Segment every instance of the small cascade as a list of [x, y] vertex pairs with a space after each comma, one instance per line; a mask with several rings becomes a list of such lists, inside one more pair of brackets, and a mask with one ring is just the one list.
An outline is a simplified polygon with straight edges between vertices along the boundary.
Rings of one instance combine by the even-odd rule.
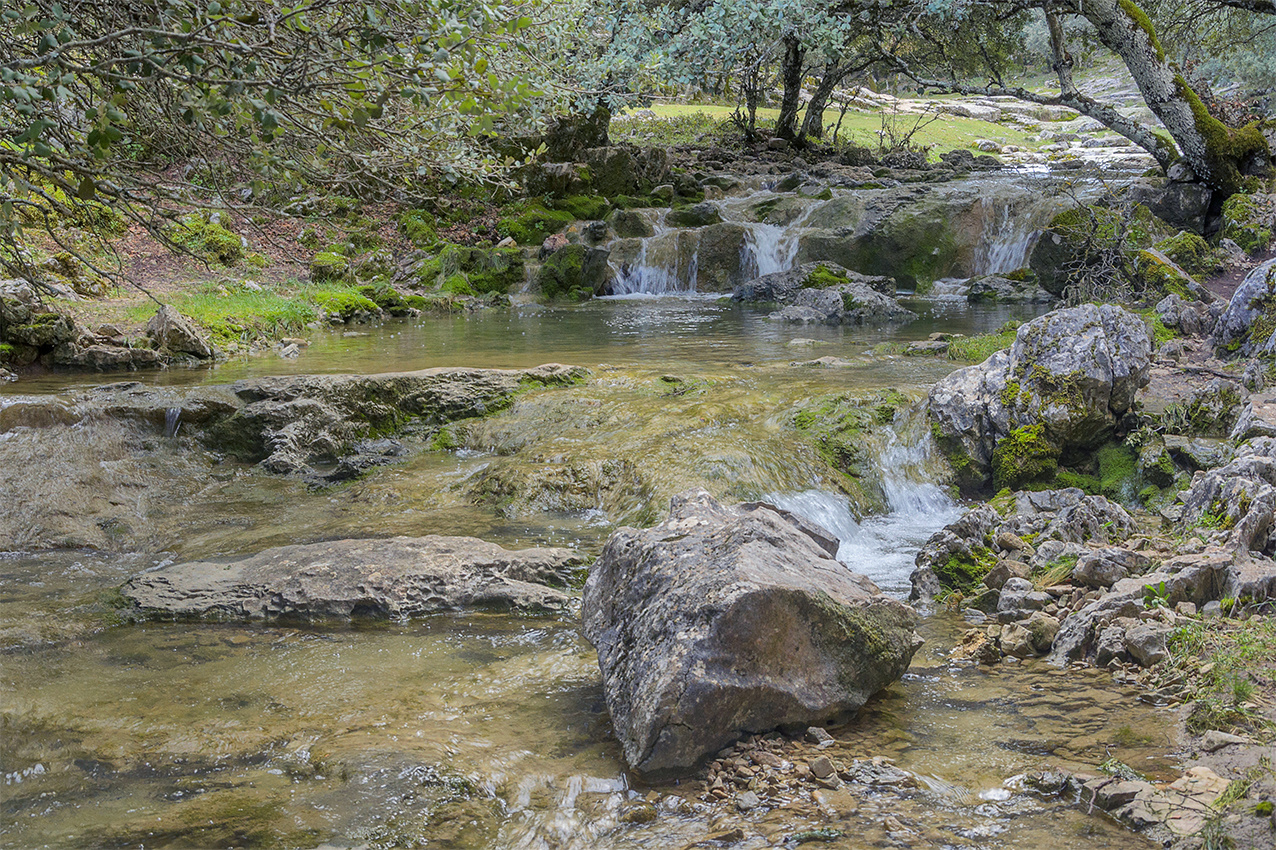
[[796, 224], [783, 226], [760, 223], [752, 225], [747, 231], [742, 248], [741, 266], [746, 279], [788, 270], [793, 267], [798, 249], [798, 237]]
[[768, 501], [821, 525], [839, 538], [838, 560], [875, 581], [886, 593], [902, 598], [908, 597], [915, 555], [931, 534], [959, 517], [962, 510], [935, 481], [939, 463], [929, 432], [924, 427], [924, 403], [901, 415], [894, 428], [884, 430], [875, 446], [882, 488], [891, 512], [856, 522], [847, 497], [821, 490], [767, 496]]
[[791, 223], [784, 225], [761, 223], [748, 223], [744, 243], [742, 247], [741, 266], [745, 279], [789, 270], [795, 266], [799, 246], [801, 229], [811, 213], [819, 204], [813, 202]]
[[164, 433], [166, 438], [172, 438], [176, 437], [181, 424], [180, 420], [181, 408], [167, 408], [165, 416], [165, 429]]
[[934, 281], [928, 293], [930, 297], [939, 300], [965, 300], [968, 289], [968, 280], [957, 278], [942, 278]]
[[634, 295], [664, 295], [678, 293], [692, 293], [696, 291], [698, 272], [698, 246], [692, 231], [680, 230], [657, 222], [652, 236], [643, 238], [637, 255], [631, 261], [620, 263], [610, 260], [613, 275], [612, 294], [617, 296]]
[[975, 276], [1011, 272], [1022, 268], [1027, 265], [1029, 254], [1040, 231], [1034, 224], [1033, 217], [1022, 210], [1016, 211], [1011, 204], [1006, 204], [995, 215], [995, 221], [986, 229], [984, 238], [977, 250], [972, 271]]

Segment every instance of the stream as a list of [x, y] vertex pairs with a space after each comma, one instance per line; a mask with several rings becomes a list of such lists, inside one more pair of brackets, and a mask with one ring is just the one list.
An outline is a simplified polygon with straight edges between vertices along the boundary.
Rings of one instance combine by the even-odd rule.
[[[203, 371], [172, 369], [135, 378], [173, 387], [271, 374], [374, 373], [454, 365], [513, 368], [558, 361], [591, 368], [585, 385], [524, 393], [511, 408], [464, 427], [451, 450], [424, 451], [347, 484], [320, 490], [215, 456], [172, 424], [165, 437], [105, 417], [76, 424], [21, 419], [21, 401], [102, 384], [95, 376], [51, 375], [0, 389], [0, 556], [0, 845], [16, 848], [671, 848], [728, 846], [705, 838], [740, 830], [728, 843], [742, 849], [783, 846], [802, 829], [833, 828], [827, 847], [1126, 848], [1146, 845], [1103, 815], [1026, 791], [1022, 774], [1047, 761], [1092, 766], [1113, 755], [1153, 777], [1173, 772], [1164, 755], [1171, 718], [1099, 671], [1059, 671], [1034, 661], [988, 669], [949, 661], [966, 625], [951, 612], [932, 612], [920, 629], [927, 640], [904, 679], [875, 697], [849, 726], [834, 730], [841, 758], [887, 757], [917, 778], [916, 786], [745, 813], [703, 800], [695, 781], [647, 786], [628, 772], [609, 725], [596, 658], [574, 620], [481, 613], [442, 615], [409, 622], [299, 625], [121, 622], [114, 591], [128, 576], [172, 561], [254, 553], [270, 546], [358, 536], [467, 534], [509, 546], [566, 545], [594, 554], [618, 525], [658, 522], [674, 492], [699, 485], [731, 500], [764, 498], [823, 524], [842, 540], [838, 558], [902, 599], [919, 545], [962, 510], [938, 484], [921, 401], [928, 386], [954, 367], [948, 360], [876, 355], [876, 343], [924, 339], [935, 330], [978, 334], [1043, 311], [1041, 305], [979, 305], [943, 297], [905, 301], [920, 317], [903, 328], [788, 326], [767, 321], [765, 311], [706, 296], [656, 297], [675, 286], [653, 274], [631, 294], [566, 308], [523, 304], [468, 316], [428, 317], [321, 333], [299, 359], [257, 356]], [[794, 435], [791, 411], [813, 398], [887, 391], [907, 399], [866, 441], [888, 510], [871, 513], [838, 492], [812, 448]], [[1022, 264], [1022, 246], [984, 251], [988, 264]], [[622, 815], [638, 799], [654, 803], [658, 818], [630, 823]], [[838, 369], [808, 363], [829, 354], [844, 361]]]

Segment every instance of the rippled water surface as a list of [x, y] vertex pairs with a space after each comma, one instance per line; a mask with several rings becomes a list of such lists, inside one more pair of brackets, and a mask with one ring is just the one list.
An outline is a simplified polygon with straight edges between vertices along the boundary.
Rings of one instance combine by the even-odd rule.
[[[359, 329], [367, 336], [323, 335], [298, 361], [259, 357], [206, 372], [172, 371], [140, 379], [179, 383], [288, 372], [376, 372], [450, 365], [515, 367], [557, 361], [593, 367], [587, 385], [524, 395], [510, 410], [467, 428], [460, 451], [421, 452], [356, 482], [320, 491], [216, 458], [181, 433], [168, 438], [111, 422], [14, 428], [0, 435], [1, 518], [13, 552], [0, 555], [0, 844], [13, 848], [224, 847], [680, 848], [739, 827], [738, 848], [778, 846], [800, 829], [832, 826], [844, 833], [830, 847], [1135, 847], [1140, 842], [1105, 820], [1025, 792], [1018, 776], [1047, 759], [1094, 765], [1113, 754], [1155, 776], [1168, 768], [1153, 758], [1168, 720], [1098, 674], [1065, 674], [1036, 664], [980, 669], [947, 661], [963, 625], [941, 612], [923, 626], [927, 641], [906, 678], [876, 698], [839, 736], [838, 758], [887, 756], [918, 776], [921, 788], [741, 813], [703, 801], [694, 782], [648, 788], [627, 773], [609, 726], [595, 657], [571, 616], [541, 619], [489, 614], [445, 615], [407, 623], [310, 626], [120, 622], [114, 590], [127, 576], [172, 560], [256, 552], [268, 546], [361, 535], [467, 533], [512, 546], [552, 543], [596, 552], [617, 523], [655, 521], [671, 493], [695, 484], [732, 498], [768, 498], [825, 524], [842, 538], [841, 559], [902, 595], [917, 545], [960, 510], [930, 478], [926, 430], [910, 402], [953, 364], [929, 359], [867, 356], [881, 340], [922, 338], [935, 329], [974, 331], [997, 328], [1012, 312], [930, 304], [917, 324], [886, 331], [774, 325], [750, 309], [705, 299], [630, 299], [559, 310], [536, 307]], [[887, 510], [871, 515], [835, 491], [813, 448], [793, 433], [792, 410], [824, 394], [902, 391], [894, 421], [865, 438]], [[521, 502], [481, 499], [490, 482], [567, 480], [578, 488], [530, 487]], [[57, 377], [1, 389], [0, 401], [88, 384], [83, 378]], [[621, 814], [639, 797], [655, 802], [661, 815], [651, 823], [622, 823]], [[843, 369], [790, 365], [826, 354], [848, 360]]]

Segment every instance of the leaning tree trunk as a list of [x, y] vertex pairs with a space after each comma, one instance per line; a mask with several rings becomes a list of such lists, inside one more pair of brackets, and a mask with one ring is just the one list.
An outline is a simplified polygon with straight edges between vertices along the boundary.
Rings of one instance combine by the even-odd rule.
[[808, 104], [802, 126], [797, 141], [802, 142], [807, 138], [823, 138], [823, 114], [829, 98], [846, 73], [842, 67], [836, 64], [825, 65], [825, 70]]
[[1225, 196], [1235, 193], [1241, 186], [1241, 164], [1251, 157], [1271, 153], [1266, 139], [1256, 127], [1231, 129], [1212, 116], [1178, 70], [1168, 61], [1149, 18], [1132, 0], [1078, 0], [1054, 8], [1085, 17], [1094, 27], [1100, 40], [1121, 58], [1133, 77], [1147, 105], [1165, 126], [1182, 156], [1203, 182]]
[[805, 50], [796, 34], [784, 35], [783, 42], [785, 50], [781, 70], [783, 92], [779, 115], [776, 126], [776, 133], [779, 137], [792, 140], [797, 137], [797, 116], [799, 109], [803, 75], [803, 64], [805, 56]]

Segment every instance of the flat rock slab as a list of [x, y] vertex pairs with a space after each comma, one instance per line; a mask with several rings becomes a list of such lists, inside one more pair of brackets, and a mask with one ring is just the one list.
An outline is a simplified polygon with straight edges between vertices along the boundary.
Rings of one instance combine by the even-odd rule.
[[585, 560], [571, 549], [540, 548], [512, 551], [477, 538], [429, 536], [420, 538], [356, 539], [273, 548], [239, 560], [197, 561], [169, 566], [131, 578], [120, 590], [144, 615], [241, 619], [360, 617], [404, 618], [475, 606], [525, 610], [561, 610], [570, 598], [562, 589]]

